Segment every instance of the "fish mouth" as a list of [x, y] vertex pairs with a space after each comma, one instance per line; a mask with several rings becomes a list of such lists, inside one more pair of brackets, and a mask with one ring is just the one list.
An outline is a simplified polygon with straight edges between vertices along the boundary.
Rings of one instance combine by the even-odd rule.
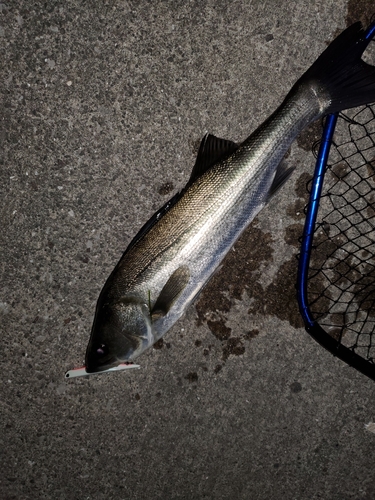
[[91, 373], [102, 372], [119, 365], [122, 362], [116, 357], [112, 357], [106, 360], [90, 359], [90, 355], [86, 360], [86, 369], [87, 373]]
[[109, 369], [117, 366], [122, 363], [129, 363], [144, 350], [144, 345], [147, 344], [147, 339], [131, 335], [126, 335], [122, 334], [126, 344], [125, 354], [119, 356], [119, 353], [111, 355], [111, 351], [120, 351], [104, 344], [99, 344], [89, 345], [86, 352], [85, 364], [87, 373], [105, 372]]

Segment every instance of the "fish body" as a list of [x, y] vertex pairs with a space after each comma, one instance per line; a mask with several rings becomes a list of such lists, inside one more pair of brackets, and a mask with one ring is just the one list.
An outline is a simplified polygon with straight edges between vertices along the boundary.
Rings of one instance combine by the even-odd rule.
[[292, 172], [283, 166], [282, 159], [295, 138], [306, 126], [326, 114], [375, 100], [375, 69], [359, 59], [368, 42], [358, 22], [343, 32], [326, 50], [294, 86], [281, 105], [252, 135], [239, 145], [207, 134], [202, 141], [191, 177], [185, 189], [173, 198], [148, 221], [131, 243], [108, 279], [99, 297], [90, 340], [86, 354], [86, 368], [88, 372], [104, 371], [123, 362], [133, 360], [162, 337], [181, 316], [203, 288], [240, 235]]

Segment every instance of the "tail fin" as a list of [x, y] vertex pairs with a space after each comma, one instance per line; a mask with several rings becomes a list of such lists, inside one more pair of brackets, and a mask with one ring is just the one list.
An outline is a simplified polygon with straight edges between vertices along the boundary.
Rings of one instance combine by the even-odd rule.
[[361, 57], [375, 33], [375, 23], [371, 24], [366, 31], [362, 28], [362, 24], [359, 22], [352, 25], [342, 32], [327, 48], [301, 78], [304, 82], [309, 81], [318, 82], [319, 86], [330, 94], [329, 105], [323, 114], [332, 113], [369, 103], [375, 102], [375, 67], [364, 62]]

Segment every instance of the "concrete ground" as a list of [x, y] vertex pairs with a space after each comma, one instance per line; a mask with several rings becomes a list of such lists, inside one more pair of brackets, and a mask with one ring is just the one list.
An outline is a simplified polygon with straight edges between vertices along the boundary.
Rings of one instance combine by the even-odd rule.
[[135, 1], [47, 1], [11, 0], [1, 2], [2, 163], [0, 171], [1, 347], [2, 356], [0, 497], [5, 500], [198, 499], [292, 499], [369, 500], [375, 498], [374, 436], [364, 426], [375, 418], [375, 384], [315, 344], [302, 327], [295, 299], [296, 257], [303, 220], [306, 181], [314, 166], [311, 144], [317, 137], [314, 128], [293, 144], [287, 162], [297, 167], [291, 180], [252, 224], [200, 298], [157, 346], [139, 358], [140, 370], [65, 381], [64, 371], [83, 364], [96, 301], [104, 281], [141, 225], [188, 180], [200, 139], [206, 131], [237, 141], [244, 139], [281, 101], [292, 84], [347, 23], [372, 17], [372, 3], [342, 0], [287, 2], [277, 0]]

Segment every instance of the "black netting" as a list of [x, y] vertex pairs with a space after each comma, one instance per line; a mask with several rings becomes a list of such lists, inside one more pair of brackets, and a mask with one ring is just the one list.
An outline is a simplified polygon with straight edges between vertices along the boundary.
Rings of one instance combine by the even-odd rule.
[[308, 294], [310, 308], [313, 316], [328, 334], [370, 362], [375, 363], [375, 105], [358, 108], [340, 114], [336, 128], [324, 182], [315, 231], [309, 271]]

